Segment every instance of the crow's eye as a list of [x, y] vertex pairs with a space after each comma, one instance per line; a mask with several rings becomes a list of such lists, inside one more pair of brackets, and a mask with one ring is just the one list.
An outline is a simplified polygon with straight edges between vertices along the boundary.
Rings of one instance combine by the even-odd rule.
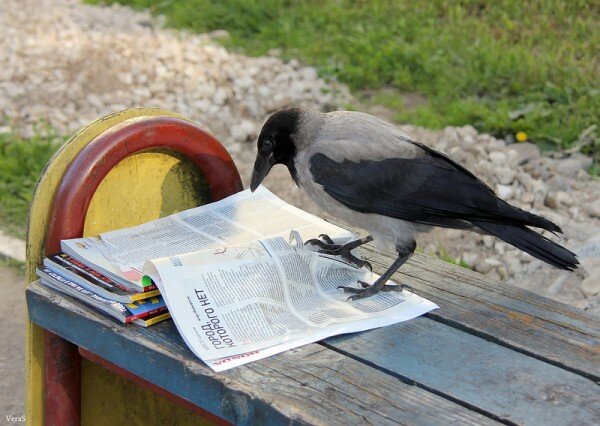
[[262, 146], [262, 150], [268, 151], [272, 151], [274, 145], [272, 140], [267, 140], [269, 139], [265, 140], [264, 139]]

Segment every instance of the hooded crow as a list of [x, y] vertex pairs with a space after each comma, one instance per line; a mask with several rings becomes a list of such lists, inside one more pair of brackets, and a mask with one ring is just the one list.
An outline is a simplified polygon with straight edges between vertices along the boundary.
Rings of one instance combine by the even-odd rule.
[[324, 253], [340, 254], [359, 266], [368, 264], [353, 257], [348, 251], [371, 240], [386, 243], [395, 249], [398, 257], [384, 274], [371, 285], [360, 281], [361, 288], [344, 287], [354, 300], [375, 294], [380, 291], [402, 290], [402, 286], [386, 285], [387, 280], [406, 262], [416, 249], [415, 235], [428, 231], [433, 226], [470, 230], [495, 236], [545, 262], [562, 269], [573, 270], [579, 265], [575, 254], [530, 229], [530, 227], [563, 233], [558, 226], [547, 219], [512, 206], [496, 196], [492, 189], [465, 168], [444, 155], [416, 141], [397, 127], [366, 113], [343, 111], [324, 113], [311, 109], [289, 108], [274, 113], [264, 124], [257, 142], [257, 154], [251, 179], [251, 191], [257, 188], [275, 164], [286, 165], [292, 178], [321, 209], [351, 225], [367, 230], [371, 236], [343, 245], [336, 245], [326, 236], [320, 236], [322, 240], [314, 240]]

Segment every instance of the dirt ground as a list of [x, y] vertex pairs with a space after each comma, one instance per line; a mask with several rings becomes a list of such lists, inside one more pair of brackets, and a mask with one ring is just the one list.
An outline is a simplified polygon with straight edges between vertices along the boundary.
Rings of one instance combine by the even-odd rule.
[[26, 313], [25, 308], [24, 278], [10, 269], [0, 267], [0, 285], [2, 301], [2, 307], [0, 311], [0, 424], [13, 424], [9, 418], [23, 416], [25, 412], [24, 403], [25, 392], [24, 365], [24, 338]]

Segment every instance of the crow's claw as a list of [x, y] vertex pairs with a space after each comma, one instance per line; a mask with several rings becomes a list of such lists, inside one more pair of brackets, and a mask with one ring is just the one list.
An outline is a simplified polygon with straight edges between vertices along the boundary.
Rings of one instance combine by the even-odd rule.
[[373, 271], [372, 266], [369, 261], [358, 259], [356, 259], [356, 263], [360, 269], [360, 267], [365, 267], [371, 272]]
[[367, 261], [362, 260], [353, 255], [351, 252], [354, 248], [366, 243], [372, 241], [372, 237], [370, 236], [344, 244], [335, 244], [329, 236], [325, 234], [320, 234], [318, 239], [313, 239], [307, 240], [305, 244], [311, 244], [319, 247], [318, 252], [323, 254], [340, 256], [342, 259], [358, 268], [365, 267], [372, 271], [372, 265]]
[[379, 288], [376, 286], [359, 280], [358, 282], [362, 288], [357, 288], [346, 286], [339, 286], [336, 288], [343, 289], [345, 293], [350, 293], [354, 294], [347, 299], [352, 301], [368, 297], [376, 294], [380, 292], [402, 292], [408, 286], [400, 285], [384, 285]]
[[322, 241], [321, 239], [312, 239], [308, 240], [304, 243], [305, 245], [310, 244], [314, 245], [319, 247], [319, 252], [328, 254], [332, 254], [328, 252], [339, 250], [342, 246], [333, 242], [329, 237], [322, 233], [319, 237], [320, 238], [324, 236], [328, 239], [322, 238], [326, 241]]
[[326, 234], [320, 234], [318, 238], [319, 238], [325, 242], [326, 243], [330, 245], [335, 245], [334, 241]]

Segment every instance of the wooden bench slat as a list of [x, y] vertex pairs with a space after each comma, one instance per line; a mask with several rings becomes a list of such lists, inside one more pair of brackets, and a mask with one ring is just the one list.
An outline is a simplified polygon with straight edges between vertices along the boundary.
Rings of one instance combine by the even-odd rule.
[[475, 288], [470, 289], [484, 301], [490, 301], [497, 304], [501, 301], [505, 301], [513, 309], [525, 314], [533, 315], [550, 323], [554, 323], [566, 329], [571, 329], [594, 338], [600, 337], [600, 329], [598, 329], [598, 318], [588, 314], [579, 309], [536, 294], [530, 291], [509, 285], [498, 285], [498, 281], [492, 280], [476, 272], [437, 260], [432, 263], [425, 256], [420, 256], [415, 259], [415, 271], [425, 274], [430, 273], [439, 274], [438, 268], [440, 264], [449, 267], [457, 274], [456, 276], [448, 275], [448, 269], [444, 270], [446, 281], [452, 281], [455, 286], [462, 287], [460, 279], [467, 279], [467, 283]]
[[238, 424], [278, 424], [291, 422], [317, 424], [362, 424], [366, 422], [377, 424], [497, 424], [493, 420], [423, 389], [405, 383], [393, 376], [317, 344], [309, 345], [245, 366], [221, 373], [214, 373], [190, 352], [170, 320], [145, 329], [139, 327], [122, 325], [86, 307], [80, 302], [49, 289], [36, 281], [30, 285], [26, 293], [30, 318], [35, 323], [127, 370], [221, 417]]
[[[441, 309], [430, 312], [427, 316], [451, 326], [483, 337], [580, 374], [595, 381], [600, 381], [600, 318], [580, 310], [519, 288], [489, 279], [475, 272], [417, 253], [391, 279], [410, 285], [416, 293], [437, 303]], [[371, 261], [376, 272], [382, 272], [393, 260], [389, 255], [382, 254], [367, 246], [364, 251], [367, 258]]]
[[596, 383], [579, 375], [427, 318], [421, 317], [407, 322], [362, 333], [335, 337], [326, 340], [328, 346], [376, 367], [414, 381], [428, 389], [435, 389], [436, 391], [505, 420], [520, 424], [593, 424], [600, 416], [600, 394]]

